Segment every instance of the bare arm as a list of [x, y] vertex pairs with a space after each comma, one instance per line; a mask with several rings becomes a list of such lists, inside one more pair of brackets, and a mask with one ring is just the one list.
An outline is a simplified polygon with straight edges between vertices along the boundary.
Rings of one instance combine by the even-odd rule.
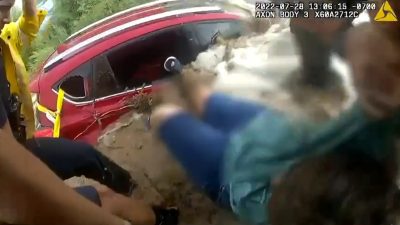
[[94, 204], [88, 201], [69, 188], [38, 159], [20, 145], [11, 135], [7, 124], [7, 128], [0, 129], [0, 185], [1, 189], [0, 194], [0, 221], [15, 224], [38, 225], [52, 225], [56, 224], [63, 225], [123, 225], [123, 221], [113, 216]]
[[37, 34], [39, 31], [41, 22], [38, 15], [36, 7], [36, 0], [22, 0], [23, 2], [23, 15], [19, 18], [17, 22], [20, 30], [21, 31], [19, 36], [20, 38], [21, 43], [24, 44], [28, 45], [36, 38]]
[[36, 4], [36, 0], [23, 0], [23, 12], [25, 17], [33, 17], [37, 15]]

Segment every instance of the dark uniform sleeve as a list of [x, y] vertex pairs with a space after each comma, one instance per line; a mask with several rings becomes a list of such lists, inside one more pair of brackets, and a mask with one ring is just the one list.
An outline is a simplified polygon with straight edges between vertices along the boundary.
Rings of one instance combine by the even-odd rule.
[[3, 128], [4, 127], [6, 123], [8, 118], [7, 115], [6, 111], [4, 107], [3, 100], [4, 99], [0, 98], [0, 128]]
[[6, 113], [10, 111], [10, 105], [6, 103], [9, 103], [10, 94], [10, 90], [8, 81], [5, 72], [5, 70], [3, 58], [1, 54], [1, 47], [0, 49], [0, 128], [3, 128], [6, 123], [8, 119], [8, 113]]

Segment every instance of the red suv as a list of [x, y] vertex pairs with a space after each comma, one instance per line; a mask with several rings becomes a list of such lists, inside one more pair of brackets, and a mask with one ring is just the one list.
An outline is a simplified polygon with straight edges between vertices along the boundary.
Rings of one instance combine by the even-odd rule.
[[[68, 38], [46, 61], [35, 78], [30, 85], [33, 99], [48, 109], [55, 111], [58, 92], [61, 84], [65, 93], [62, 111], [60, 136], [95, 143], [100, 132], [108, 125], [130, 110], [125, 101], [130, 99], [142, 91], [149, 92], [153, 81], [161, 79], [168, 75], [164, 65], [165, 60], [171, 56], [176, 58], [184, 65], [193, 61], [199, 53], [207, 49], [212, 43], [214, 38], [219, 35], [225, 38], [235, 38], [247, 31], [238, 14], [227, 12], [217, 6], [209, 6], [204, 3], [190, 3], [178, 0], [163, 0], [141, 5], [116, 14], [95, 23], [87, 27]], [[38, 136], [43, 135], [43, 129], [51, 131], [54, 124], [53, 114], [40, 112], [35, 108], [38, 128]]]

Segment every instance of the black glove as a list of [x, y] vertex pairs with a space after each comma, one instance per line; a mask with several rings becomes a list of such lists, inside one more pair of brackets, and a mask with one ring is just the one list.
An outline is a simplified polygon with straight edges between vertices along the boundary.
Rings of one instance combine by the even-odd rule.
[[116, 192], [122, 194], [126, 196], [130, 196], [135, 188], [137, 187], [137, 183], [131, 176], [129, 172], [114, 162], [104, 155], [100, 153], [99, 152], [99, 157], [102, 162], [104, 165], [105, 175], [101, 183], [109, 187], [115, 191]]

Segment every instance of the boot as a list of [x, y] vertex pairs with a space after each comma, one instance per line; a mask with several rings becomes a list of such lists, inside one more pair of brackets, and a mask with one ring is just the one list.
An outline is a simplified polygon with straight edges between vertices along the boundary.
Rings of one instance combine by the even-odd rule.
[[133, 179], [128, 171], [124, 169], [108, 158], [102, 155], [100, 157], [102, 162], [104, 166], [104, 176], [101, 183], [107, 186], [116, 192], [122, 194], [126, 196], [130, 196], [135, 188], [137, 187], [137, 182]]

